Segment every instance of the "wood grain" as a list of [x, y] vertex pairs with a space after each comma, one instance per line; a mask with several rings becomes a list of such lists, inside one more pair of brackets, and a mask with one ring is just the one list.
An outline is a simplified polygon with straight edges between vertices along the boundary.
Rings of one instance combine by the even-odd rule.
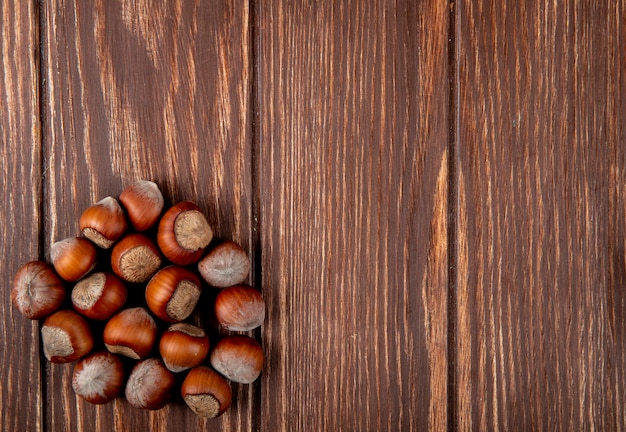
[[[232, 239], [251, 249], [251, 184], [250, 53], [249, 10], [246, 3], [189, 1], [55, 0], [44, 2], [43, 14], [45, 59], [43, 67], [46, 83], [44, 119], [45, 129], [45, 253], [53, 241], [78, 234], [78, 217], [87, 206], [108, 195], [117, 196], [126, 184], [141, 177], [157, 181], [169, 203], [185, 200], [195, 200], [208, 216], [218, 238]], [[51, 365], [47, 372], [47, 426], [54, 430], [90, 431], [121, 430], [256, 430], [258, 406], [256, 386], [234, 386], [234, 404], [220, 420], [203, 420], [191, 412], [178, 397], [175, 403], [157, 412], [145, 412], [131, 408], [122, 398], [102, 407], [94, 407], [76, 398], [70, 386], [71, 366]], [[205, 325], [208, 297], [192, 321]]]
[[301, 2], [267, 1], [258, 6], [256, 22], [258, 30], [258, 135], [260, 152], [258, 166], [263, 290], [269, 314], [262, 335], [267, 357], [262, 386], [262, 430], [447, 430], [447, 279], [448, 252], [447, 53], [448, 6], [446, 2], [378, 1]]
[[625, 60], [624, 2], [563, 1], [551, 2], [461, 1], [456, 17], [458, 26], [459, 85], [457, 262], [457, 328], [456, 420], [459, 430], [622, 430], [626, 429], [624, 331], [626, 277], [624, 270], [625, 165], [624, 106]]
[[4, 318], [1, 326], [0, 371], [0, 424], [4, 430], [32, 431], [43, 429], [41, 366], [39, 358], [39, 323], [24, 318], [11, 304], [10, 295], [12, 279], [18, 268], [26, 262], [40, 258], [41, 192], [41, 127], [39, 119], [39, 54], [38, 9], [33, 1], [18, 2], [10, 1], [0, 3], [0, 50], [2, 61], [0, 72], [0, 134], [2, 146], [0, 152], [0, 192], [3, 204], [0, 208], [0, 219], [3, 225], [0, 229], [1, 283], [0, 315]]

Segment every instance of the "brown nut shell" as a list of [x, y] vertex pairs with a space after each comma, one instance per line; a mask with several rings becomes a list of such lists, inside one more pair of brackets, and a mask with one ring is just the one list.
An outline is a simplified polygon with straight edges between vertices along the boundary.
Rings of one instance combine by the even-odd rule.
[[147, 305], [154, 315], [166, 322], [172, 323], [182, 321], [191, 315], [200, 297], [201, 291], [201, 282], [198, 276], [193, 272], [183, 267], [172, 265], [162, 269], [152, 277], [146, 287], [145, 296]]
[[17, 272], [13, 280], [11, 291], [11, 298], [13, 303], [20, 312], [29, 319], [41, 319], [51, 314], [56, 311], [62, 306], [66, 293], [63, 283], [50, 265], [43, 261], [31, 261], [22, 266]]
[[215, 346], [211, 354], [210, 362], [214, 369], [228, 379], [235, 382], [249, 384], [255, 381], [259, 376], [263, 367], [263, 351], [258, 342], [250, 337], [243, 335], [235, 335], [221, 338]]
[[44, 354], [47, 359], [54, 363], [65, 363], [75, 361], [89, 353], [93, 347], [94, 342], [92, 334], [88, 324], [82, 317], [75, 312], [70, 310], [61, 310], [53, 314], [46, 319], [41, 330], [41, 334]]
[[83, 212], [79, 220], [79, 226], [82, 234], [103, 249], [107, 249], [111, 247], [117, 239], [121, 237], [128, 227], [125, 215], [117, 200], [109, 196], [89, 207]]
[[240, 284], [244, 282], [248, 276], [250, 269], [250, 261], [245, 251], [237, 244], [231, 241], [227, 241], [213, 248], [198, 264], [198, 269], [203, 279], [215, 288], [222, 288]]
[[147, 230], [156, 224], [158, 221], [164, 206], [164, 197], [155, 182], [144, 180], [139, 180], [126, 187], [119, 197], [120, 202], [124, 205], [131, 224], [135, 230], [142, 232]]
[[74, 287], [71, 294], [71, 299], [75, 310], [86, 317], [97, 320], [104, 320], [108, 319], [122, 307], [126, 301], [127, 297], [127, 291], [123, 282], [117, 277], [111, 273], [98, 272], [80, 280]]
[[161, 360], [156, 358], [151, 358], [139, 362], [134, 366], [130, 374], [126, 385], [125, 394], [126, 398], [130, 405], [136, 408], [152, 410], [157, 410], [165, 406], [170, 400], [172, 396], [172, 390], [175, 384], [175, 377], [173, 373], [166, 368]]
[[186, 323], [177, 323], [172, 325], [162, 334], [159, 345], [159, 351], [166, 366], [171, 371], [177, 373], [192, 368], [201, 364], [207, 356], [209, 351], [209, 339], [205, 332], [202, 328]]
[[93, 243], [85, 238], [77, 237], [71, 237], [56, 242], [51, 246], [50, 255], [52, 263], [58, 275], [63, 279], [70, 282], [74, 282], [80, 279], [89, 273], [96, 265], [97, 250]]
[[111, 352], [135, 359], [144, 359], [149, 356], [153, 348], [157, 338], [157, 327], [155, 321], [145, 309], [141, 307], [134, 307], [136, 308], [125, 309], [113, 316], [107, 323], [104, 329], [103, 338], [106, 348]]
[[157, 241], [160, 248], [165, 257], [172, 262], [179, 265], [188, 265], [197, 262], [201, 257], [205, 249], [211, 241], [213, 237], [213, 232], [206, 218], [202, 213], [199, 207], [194, 202], [186, 201], [177, 204], [169, 209], [162, 217], [158, 228]]
[[111, 255], [111, 265], [113, 272], [123, 280], [132, 283], [140, 283], [149, 280], [158, 270], [161, 266], [162, 262], [161, 256], [158, 249], [152, 240], [144, 234], [134, 233], [127, 235], [122, 239], [113, 247]]
[[226, 380], [215, 371], [206, 366], [199, 366], [190, 370], [182, 384], [181, 390], [181, 394], [187, 405], [198, 415], [202, 417], [212, 418], [217, 417], [224, 413], [231, 403], [232, 397], [232, 391], [230, 386]]
[[110, 402], [119, 395], [124, 384], [124, 367], [122, 362], [117, 355], [105, 351], [101, 351], [92, 354], [78, 361], [74, 368], [72, 379], [72, 387], [77, 395], [88, 402], [94, 404], [102, 404]]
[[217, 320], [222, 327], [231, 331], [247, 331], [252, 330], [262, 325], [265, 317], [265, 304], [260, 292], [252, 287], [244, 285], [236, 285], [236, 286], [225, 288], [218, 293], [215, 302], [215, 315]]

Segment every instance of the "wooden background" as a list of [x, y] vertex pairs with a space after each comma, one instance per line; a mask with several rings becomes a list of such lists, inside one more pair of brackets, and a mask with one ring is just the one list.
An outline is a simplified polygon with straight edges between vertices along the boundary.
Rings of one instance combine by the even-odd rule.
[[[377, 0], [303, 1], [70, 0], [6, 1], [0, 3], [1, 57], [0, 81], [1, 175], [0, 241], [1, 257], [0, 429], [13, 431], [328, 430], [626, 430], [626, 0], [476, 1]], [[233, 406], [220, 420], [200, 420], [179, 401], [157, 412], [136, 411], [122, 399], [98, 408], [78, 400], [70, 389], [71, 366], [47, 364], [39, 350], [39, 324], [22, 318], [9, 301], [10, 284], [15, 271], [28, 260], [47, 258], [51, 242], [78, 233], [77, 218], [85, 207], [141, 177], [157, 181], [169, 203], [187, 199], [198, 201], [221, 237], [243, 243], [254, 261], [250, 282], [261, 289], [269, 312], [262, 330], [253, 333], [264, 345], [266, 363], [261, 379], [252, 386], [236, 386]], [[199, 311], [193, 320], [202, 325], [207, 318]]]

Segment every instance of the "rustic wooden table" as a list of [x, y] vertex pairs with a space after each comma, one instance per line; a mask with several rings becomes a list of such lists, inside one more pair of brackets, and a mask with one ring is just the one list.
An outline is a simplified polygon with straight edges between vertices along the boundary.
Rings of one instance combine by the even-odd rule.
[[[6, 0], [1, 3], [0, 121], [2, 144], [0, 188], [5, 204], [1, 209], [2, 341], [0, 348], [0, 429], [8, 431], [139, 431], [246, 430], [276, 431], [477, 430], [626, 430], [626, 0], [472, 1], [381, 0], [303, 1]], [[38, 323], [24, 319], [9, 303], [10, 281], [19, 266], [29, 260], [48, 257], [51, 242], [78, 233], [77, 218], [85, 207], [140, 177], [157, 181], [170, 201], [197, 200], [216, 228], [217, 236], [242, 242], [254, 260], [250, 282], [261, 288], [267, 303], [268, 317], [257, 337], [263, 342], [266, 363], [261, 379], [253, 386], [235, 386], [234, 406], [219, 420], [200, 420], [179, 401], [155, 413], [133, 409], [122, 399], [98, 408], [77, 399], [70, 389], [71, 365], [51, 365], [41, 358]]]

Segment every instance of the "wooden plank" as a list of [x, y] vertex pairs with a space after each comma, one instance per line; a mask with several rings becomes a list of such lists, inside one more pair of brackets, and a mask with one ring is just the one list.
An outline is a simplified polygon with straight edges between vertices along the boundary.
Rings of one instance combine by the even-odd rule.
[[447, 422], [448, 157], [447, 148], [448, 95], [447, 38], [449, 11], [447, 2], [382, 1], [292, 2], [276, 0], [259, 3], [256, 18], [258, 33], [258, 132], [260, 148], [258, 166], [263, 288], [269, 311], [262, 338], [268, 357], [262, 385], [262, 430], [446, 430]]
[[[626, 431], [626, 125], [626, 8], [626, 1], [623, 0], [608, 12], [613, 14], [609, 19], [610, 25], [606, 27], [607, 52], [602, 58], [607, 61], [606, 100], [606, 136], [609, 143], [607, 159], [609, 176], [609, 209], [607, 228], [608, 270], [606, 300], [609, 327], [607, 331], [608, 342], [606, 358], [607, 368], [609, 373], [607, 395], [607, 429]], [[600, 100], [597, 105], [602, 106]]]
[[478, 0], [459, 3], [457, 19], [459, 60], [458, 201], [457, 331], [456, 420], [459, 430], [625, 430], [625, 393], [624, 318], [626, 313], [624, 255], [625, 106], [624, 2], [566, 1], [551, 2]]
[[0, 355], [0, 362], [3, 366], [0, 371], [0, 423], [5, 430], [33, 431], [42, 429], [42, 400], [41, 365], [39, 359], [39, 322], [26, 319], [11, 304], [10, 293], [13, 277], [20, 266], [29, 261], [40, 259], [41, 191], [41, 127], [39, 119], [39, 19], [37, 3], [30, 1], [9, 1], [0, 3], [0, 50], [4, 65], [0, 69], [0, 114], [1, 158], [0, 193], [4, 204], [0, 210], [2, 225], [0, 232], [0, 248], [2, 281], [1, 285], [0, 315], [3, 319]]
[[[84, 208], [107, 195], [117, 196], [125, 185], [140, 177], [158, 182], [169, 203], [185, 200], [195, 200], [208, 216], [219, 238], [232, 239], [251, 249], [251, 181], [250, 56], [249, 11], [246, 2], [160, 1], [110, 1], [55, 0], [44, 3], [44, 37], [46, 92], [45, 130], [46, 196], [45, 252], [53, 241], [78, 234], [78, 217]], [[156, 413], [132, 409], [123, 398], [102, 407], [95, 407], [77, 399], [70, 387], [71, 366], [52, 365], [47, 373], [47, 427], [52, 430], [92, 431], [105, 430], [256, 430], [258, 407], [257, 386], [234, 386], [234, 402], [230, 410], [218, 420], [201, 420], [185, 407], [181, 399]], [[206, 314], [197, 312], [192, 321], [207, 324]], [[202, 304], [205, 309], [209, 304], [208, 295]]]

